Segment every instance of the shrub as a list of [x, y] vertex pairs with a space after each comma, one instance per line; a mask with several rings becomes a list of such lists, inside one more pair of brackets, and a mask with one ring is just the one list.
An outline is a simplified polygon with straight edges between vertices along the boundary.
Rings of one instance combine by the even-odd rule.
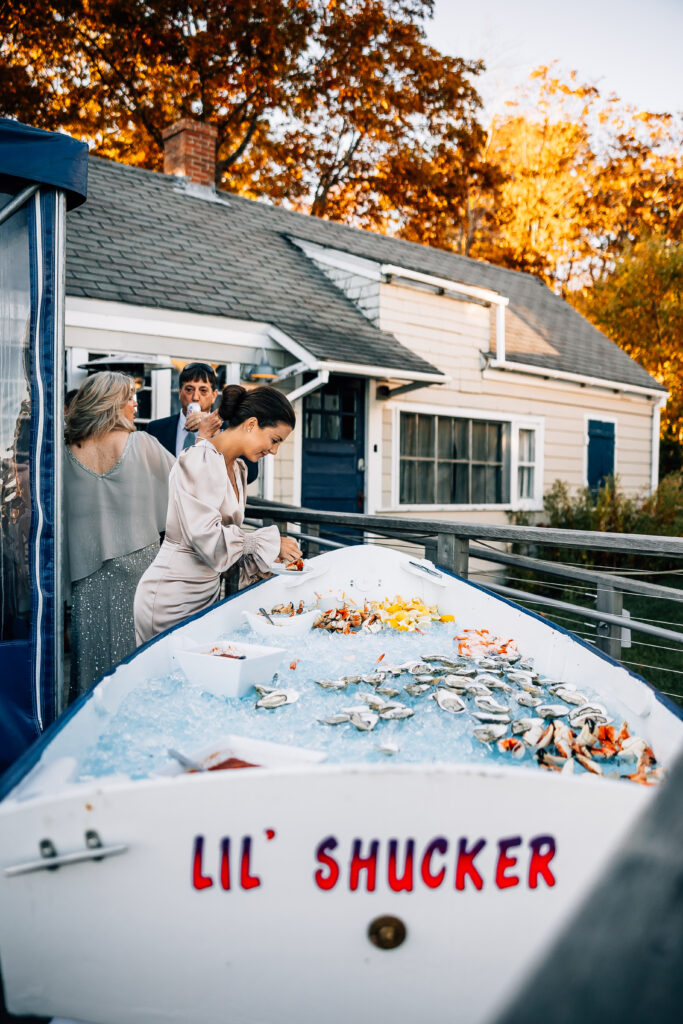
[[642, 497], [629, 497], [619, 490], [618, 478], [609, 477], [595, 495], [587, 488], [579, 489], [573, 497], [566, 483], [557, 479], [544, 497], [544, 508], [549, 518], [548, 522], [540, 524], [554, 528], [623, 533], [635, 533], [674, 536], [683, 535], [683, 473], [677, 472], [664, 477], [654, 494]]

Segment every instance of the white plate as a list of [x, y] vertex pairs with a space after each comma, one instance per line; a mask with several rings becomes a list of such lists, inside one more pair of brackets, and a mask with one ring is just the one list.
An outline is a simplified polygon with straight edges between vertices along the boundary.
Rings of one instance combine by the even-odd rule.
[[290, 570], [286, 569], [286, 563], [272, 563], [269, 567], [269, 571], [278, 575], [283, 575], [289, 578], [300, 578], [313, 572], [313, 569], [305, 559], [304, 561], [304, 565], [302, 570]]

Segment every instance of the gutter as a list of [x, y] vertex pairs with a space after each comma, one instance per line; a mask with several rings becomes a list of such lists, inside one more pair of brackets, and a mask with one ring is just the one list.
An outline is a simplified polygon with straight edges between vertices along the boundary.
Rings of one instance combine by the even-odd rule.
[[291, 404], [292, 403], [325, 385], [329, 379], [329, 370], [321, 370], [316, 377], [291, 392], [286, 396]]
[[387, 282], [408, 286], [425, 286], [436, 294], [462, 301], [475, 302], [488, 307], [496, 306], [496, 359], [505, 363], [505, 309], [509, 303], [509, 298], [487, 288], [462, 284], [452, 280], [421, 273], [390, 264], [382, 264], [380, 269]]
[[668, 392], [663, 393], [661, 388], [647, 387], [601, 378], [527, 364], [493, 358], [490, 353], [482, 353], [485, 363], [483, 369], [484, 374], [489, 370], [510, 372], [541, 377], [547, 379], [562, 381], [614, 391], [620, 391], [660, 398], [668, 399]]

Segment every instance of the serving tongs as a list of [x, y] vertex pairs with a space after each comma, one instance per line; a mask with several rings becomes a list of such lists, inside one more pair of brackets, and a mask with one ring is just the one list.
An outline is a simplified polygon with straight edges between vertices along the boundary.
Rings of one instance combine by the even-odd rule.
[[168, 755], [175, 760], [187, 771], [204, 772], [208, 770], [207, 768], [173, 748], [168, 748], [167, 751]]

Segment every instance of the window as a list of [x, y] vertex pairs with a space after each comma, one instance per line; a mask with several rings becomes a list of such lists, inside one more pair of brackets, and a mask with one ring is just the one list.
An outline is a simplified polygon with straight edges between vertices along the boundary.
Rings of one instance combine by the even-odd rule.
[[536, 432], [532, 429], [520, 428], [518, 446], [518, 498], [532, 500], [535, 495], [535, 444]]
[[509, 501], [505, 454], [509, 444], [509, 425], [497, 422], [402, 412], [400, 420], [401, 444], [400, 467], [400, 504], [501, 504]]
[[399, 454], [398, 497], [400, 505], [451, 505], [469, 506], [528, 505], [539, 500], [540, 467], [539, 462], [540, 444], [538, 424], [517, 423], [512, 420], [489, 420], [473, 416], [461, 417], [401, 410], [399, 418], [400, 443]]
[[331, 441], [356, 441], [357, 407], [357, 394], [347, 389], [341, 392], [317, 391], [306, 396], [304, 408], [304, 435], [306, 439]]

